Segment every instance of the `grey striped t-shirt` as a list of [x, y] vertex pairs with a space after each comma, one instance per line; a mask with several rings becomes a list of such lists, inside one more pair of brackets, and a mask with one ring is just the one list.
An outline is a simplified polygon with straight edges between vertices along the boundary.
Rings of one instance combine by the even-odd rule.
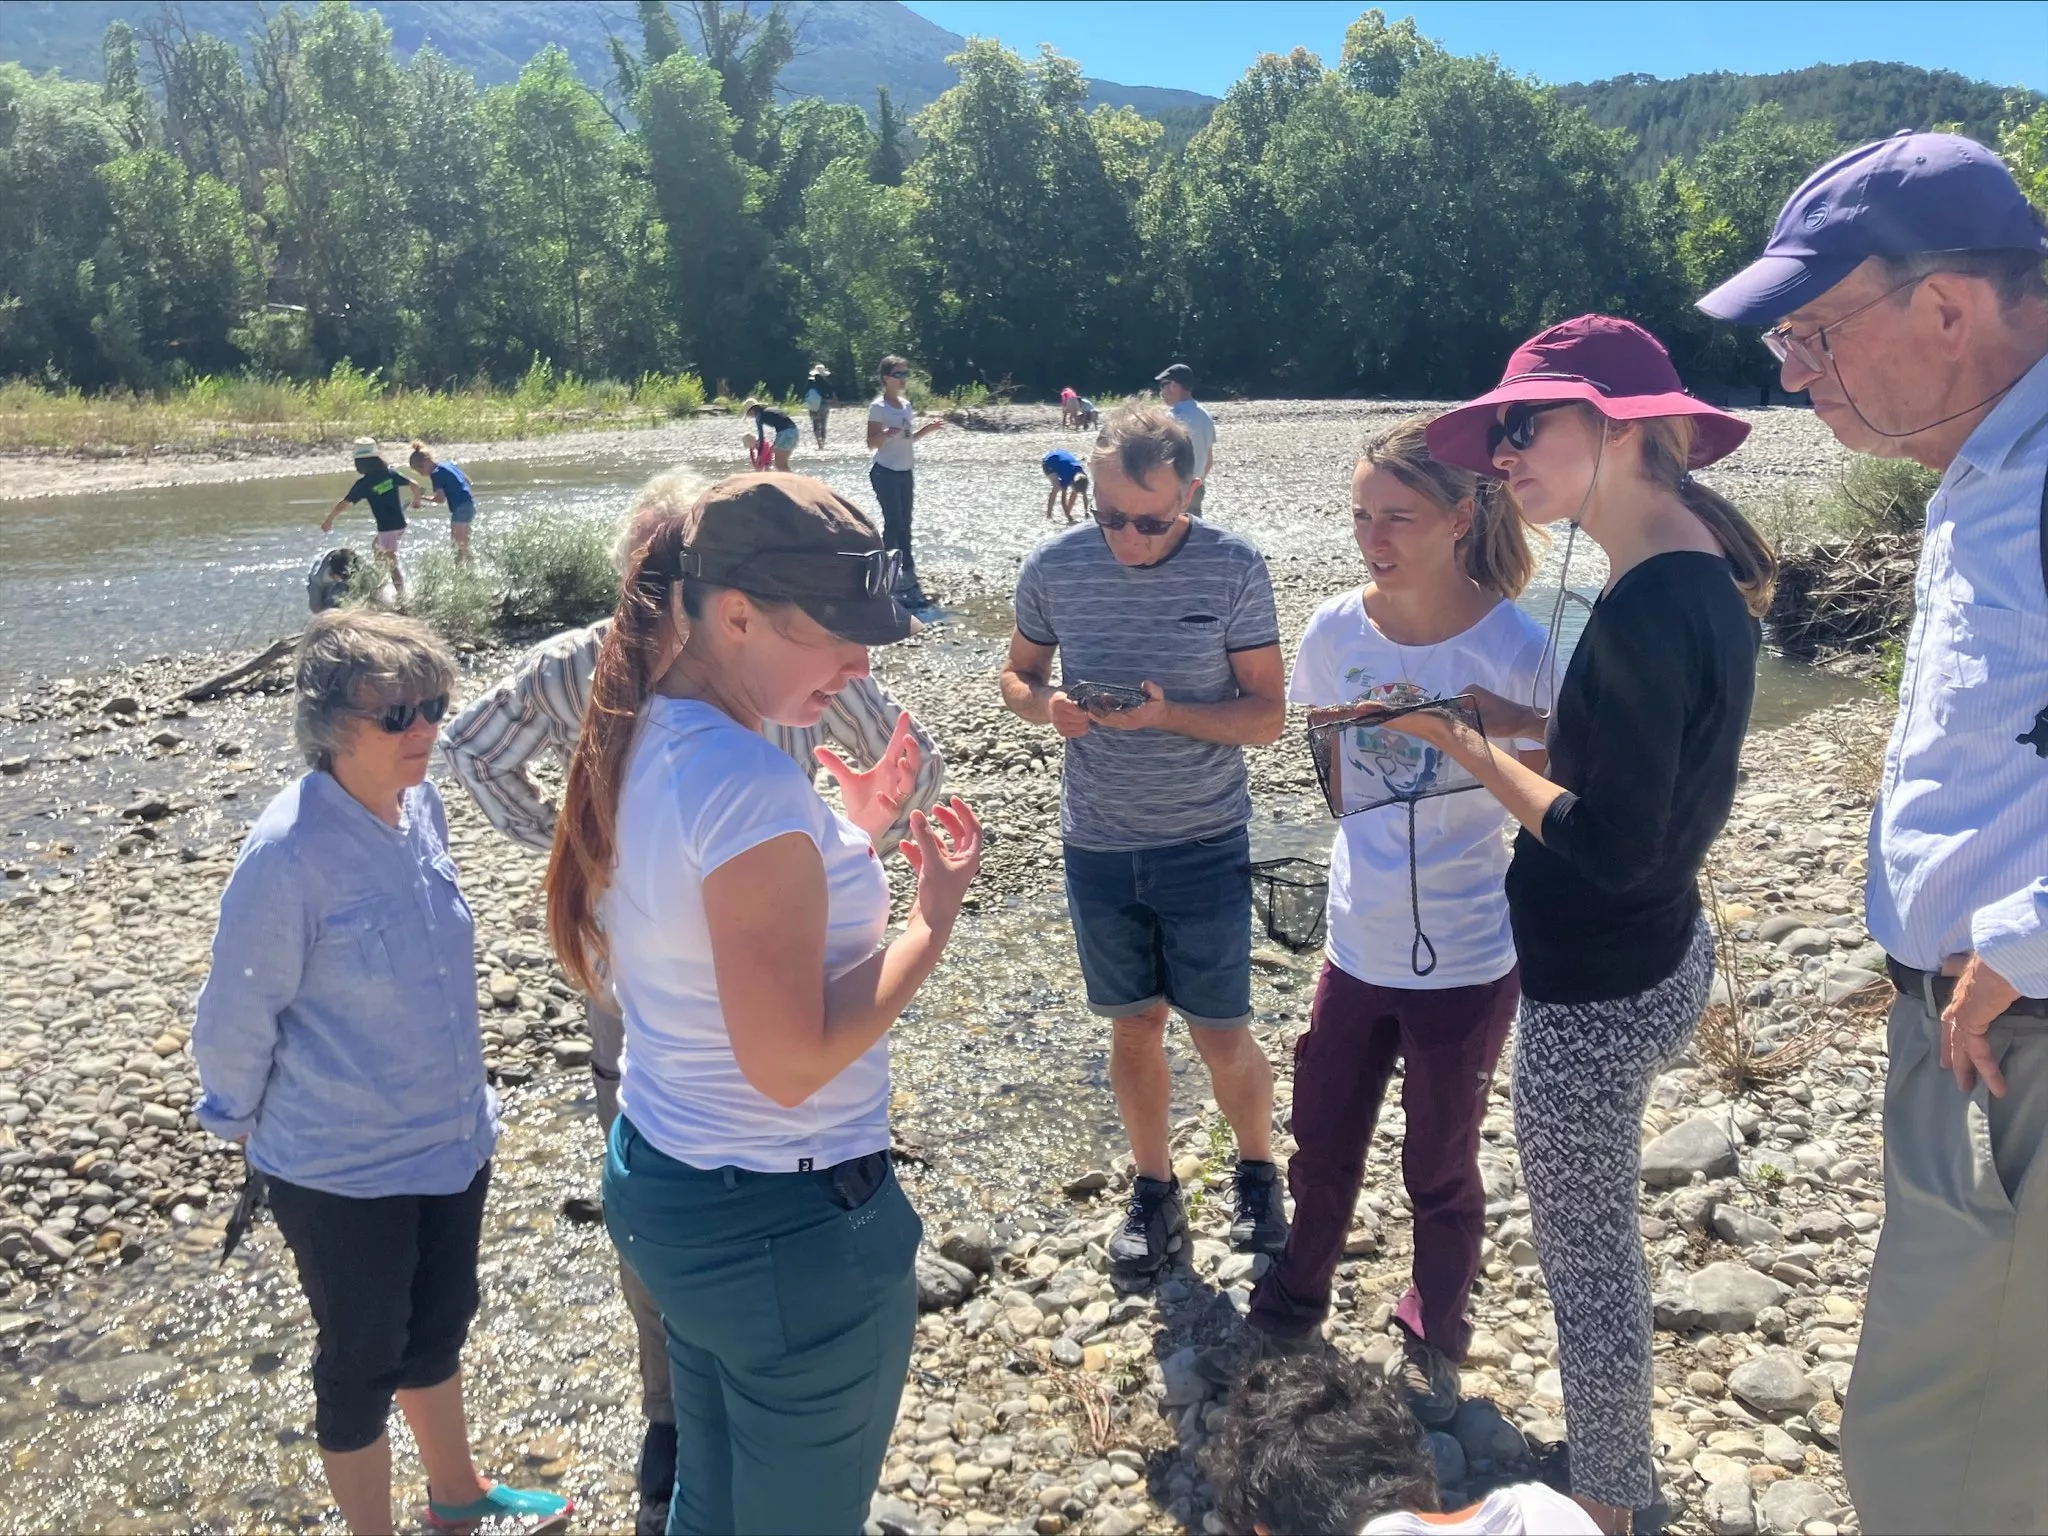
[[[1086, 523], [1042, 543], [1022, 564], [1015, 600], [1016, 628], [1033, 643], [1058, 647], [1061, 683], [1087, 681], [1136, 687], [1149, 679], [1171, 700], [1217, 703], [1239, 696], [1230, 654], [1279, 644], [1279, 632], [1269, 573], [1262, 554], [1242, 537], [1196, 521], [1180, 546], [1157, 566], [1126, 567], [1113, 556], [1099, 528]], [[1099, 727], [1066, 742], [1062, 792], [1062, 834], [1065, 841], [1089, 850], [1120, 852], [1168, 846], [1232, 831], [1249, 823], [1251, 806], [1242, 750], [1158, 730], [1122, 731]]]

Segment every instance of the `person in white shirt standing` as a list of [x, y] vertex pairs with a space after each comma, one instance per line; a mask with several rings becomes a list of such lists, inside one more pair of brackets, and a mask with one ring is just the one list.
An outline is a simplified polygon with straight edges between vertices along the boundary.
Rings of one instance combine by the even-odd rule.
[[813, 430], [815, 446], [821, 450], [825, 447], [830, 401], [830, 371], [822, 364], [814, 364], [810, 370], [803, 399]]
[[1787, 391], [1808, 391], [1816, 413], [1850, 449], [1914, 461], [1943, 474], [1928, 509], [1896, 719], [1870, 831], [1866, 901], [1869, 932], [1886, 950], [1898, 996], [1890, 1015], [1884, 1117], [1886, 1211], [1841, 1432], [1845, 1479], [1865, 1531], [2039, 1532], [2048, 1524], [2048, 1033], [2048, 313], [2048, 226], [1992, 151], [1960, 135], [1904, 133], [1860, 147], [1816, 171], [1788, 200], [1762, 258], [1697, 302], [1711, 316], [1762, 326]]
[[1193, 397], [1194, 373], [1186, 363], [1173, 363], [1154, 377], [1159, 384], [1161, 400], [1187, 431], [1195, 446], [1195, 481], [1188, 511], [1189, 516], [1200, 517], [1203, 513], [1205, 492], [1213, 461], [1216, 430], [1212, 415]]
[[885, 356], [878, 367], [882, 393], [869, 405], [866, 442], [873, 455], [868, 479], [882, 513], [882, 535], [885, 547], [900, 556], [907, 599], [913, 607], [923, 606], [924, 598], [917, 579], [912, 531], [915, 485], [915, 443], [946, 424], [940, 417], [917, 426], [915, 412], [906, 394], [910, 375], [909, 361], [901, 356]]
[[908, 1366], [918, 1307], [913, 1262], [922, 1227], [890, 1168], [888, 1032], [938, 962], [980, 861], [981, 827], [963, 800], [911, 815], [906, 855], [918, 882], [901, 935], [885, 944], [891, 898], [874, 842], [897, 817], [909, 775], [842, 784], [844, 813], [825, 804], [807, 775], [759, 734], [764, 720], [809, 727], [868, 665], [867, 646], [904, 639], [917, 625], [898, 598], [900, 563], [858, 509], [811, 477], [759, 473], [720, 481], [684, 512], [658, 511], [639, 522], [565, 793], [547, 880], [549, 931], [566, 973], [589, 992], [612, 987], [625, 1015], [626, 1056], [603, 1184], [605, 1218], [619, 1252], [654, 1298], [665, 1324], [678, 1427], [678, 1465], [669, 1532], [855, 1531], [864, 1525]]
[[[1330, 1312], [1331, 1284], [1349, 1232], [1381, 1101], [1397, 1062], [1404, 1063], [1402, 1172], [1414, 1211], [1413, 1282], [1394, 1313], [1406, 1348], [1401, 1378], [1417, 1416], [1428, 1426], [1447, 1424], [1458, 1406], [1458, 1369], [1472, 1338], [1465, 1307], [1480, 1266], [1486, 1203], [1477, 1157], [1488, 1089], [1521, 994], [1504, 884], [1508, 861], [1502, 806], [1485, 793], [1451, 793], [1416, 802], [1412, 819], [1393, 804], [1342, 819], [1331, 854], [1326, 957], [1306, 1034], [1297, 1045], [1293, 1129], [1299, 1143], [1287, 1175], [1297, 1205], [1285, 1252], [1255, 1288], [1248, 1320], [1268, 1344], [1305, 1348]], [[1353, 530], [1365, 564], [1365, 583], [1324, 603], [1309, 621], [1294, 664], [1289, 701], [1320, 707], [1310, 720], [1341, 721], [1360, 700], [1395, 706], [1472, 693], [1482, 712], [1495, 695], [1548, 710], [1546, 633], [1513, 604], [1535, 565], [1518, 515], [1481, 477], [1430, 457], [1419, 417], [1382, 432], [1367, 444], [1352, 479]], [[1433, 749], [1416, 742], [1403, 748], [1424, 772]], [[1523, 760], [1541, 769], [1540, 743], [1523, 742]]]
[[[528, 651], [516, 669], [445, 725], [439, 745], [450, 769], [497, 831], [543, 856], [552, 849], [558, 814], [530, 777], [531, 766], [545, 756], [567, 763], [580, 735], [604, 639], [613, 621], [609, 618], [550, 637]], [[874, 845], [884, 857], [902, 842], [912, 811], [932, 809], [940, 797], [944, 759], [926, 732], [869, 676], [850, 679], [813, 726], [762, 723], [763, 737], [804, 770], [822, 764], [842, 785], [896, 775], [906, 759], [913, 782], [895, 820]], [[643, 1533], [663, 1531], [675, 1471], [676, 1433], [665, 1338], [659, 1310], [630, 1268], [621, 1264], [621, 1286], [636, 1332], [644, 1432], [638, 1472], [643, 1503], [637, 1523]], [[590, 1065], [601, 1133], [608, 1137], [617, 1114], [624, 1025], [609, 994], [584, 999], [593, 1052]], [[655, 477], [637, 494], [627, 528], [663, 509], [680, 516], [703, 490], [700, 479], [674, 470]]]

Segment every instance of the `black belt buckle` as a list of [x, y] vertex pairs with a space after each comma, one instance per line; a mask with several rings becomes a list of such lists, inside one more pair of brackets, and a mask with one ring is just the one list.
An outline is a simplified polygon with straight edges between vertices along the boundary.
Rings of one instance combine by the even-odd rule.
[[879, 1189], [888, 1175], [889, 1155], [887, 1151], [878, 1151], [844, 1161], [826, 1170], [829, 1197], [835, 1204], [848, 1211], [856, 1210], [867, 1203]]

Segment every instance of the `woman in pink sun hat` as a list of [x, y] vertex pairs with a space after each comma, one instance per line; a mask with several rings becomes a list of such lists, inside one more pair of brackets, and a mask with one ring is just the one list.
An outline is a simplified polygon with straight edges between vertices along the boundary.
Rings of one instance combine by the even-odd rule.
[[[1652, 1298], [1637, 1216], [1640, 1127], [1651, 1081], [1687, 1046], [1707, 1002], [1714, 956], [1696, 877], [1731, 808], [1776, 558], [1741, 512], [1690, 474], [1732, 452], [1748, 434], [1747, 424], [1686, 394], [1663, 346], [1641, 327], [1612, 316], [1583, 316], [1543, 331], [1513, 353], [1498, 388], [1433, 420], [1425, 435], [1436, 459], [1503, 480], [1515, 506], [1530, 524], [1574, 523], [1606, 552], [1610, 572], [1548, 715], [1474, 687], [1486, 736], [1428, 711], [1390, 724], [1434, 743], [1471, 771], [1522, 825], [1505, 886], [1524, 990], [1512, 1073], [1515, 1122], [1536, 1245], [1555, 1309], [1574, 1496], [1604, 1531], [1622, 1531], [1655, 1497], [1650, 1446]], [[1547, 740], [1548, 772], [1530, 769], [1504, 744], [1517, 737]]]

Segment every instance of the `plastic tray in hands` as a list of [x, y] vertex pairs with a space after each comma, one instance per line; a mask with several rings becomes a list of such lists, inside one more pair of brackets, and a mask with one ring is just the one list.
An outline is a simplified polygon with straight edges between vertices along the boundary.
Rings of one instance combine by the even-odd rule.
[[[1330, 815], [1340, 818], [1392, 804], [1410, 804], [1423, 799], [1480, 788], [1478, 779], [1442, 750], [1418, 738], [1371, 722], [1346, 719], [1311, 727], [1307, 734], [1311, 756]], [[1468, 694], [1402, 706], [1375, 718], [1384, 719], [1423, 710], [1454, 716], [1476, 732], [1484, 732], [1476, 702]]]

